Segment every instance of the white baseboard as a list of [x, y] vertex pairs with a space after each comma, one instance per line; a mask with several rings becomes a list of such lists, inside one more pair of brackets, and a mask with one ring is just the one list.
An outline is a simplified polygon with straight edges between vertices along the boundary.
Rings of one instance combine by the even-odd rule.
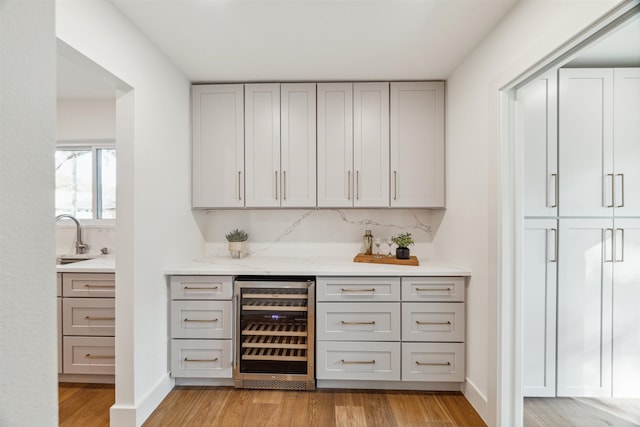
[[473, 382], [466, 378], [465, 382], [462, 386], [462, 392], [473, 407], [483, 420], [488, 424], [487, 420], [491, 419], [489, 412], [488, 401], [486, 396], [482, 393], [478, 389]]
[[144, 422], [158, 406], [166, 396], [174, 388], [174, 379], [167, 373], [140, 399], [137, 401], [135, 406], [114, 404], [111, 408], [110, 413], [110, 426], [115, 427], [140, 427]]

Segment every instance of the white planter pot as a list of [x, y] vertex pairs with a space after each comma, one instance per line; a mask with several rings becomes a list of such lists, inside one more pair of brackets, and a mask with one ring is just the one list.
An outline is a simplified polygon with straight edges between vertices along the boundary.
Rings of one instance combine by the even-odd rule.
[[231, 254], [231, 258], [242, 258], [242, 252], [244, 251], [246, 242], [228, 242], [228, 248]]

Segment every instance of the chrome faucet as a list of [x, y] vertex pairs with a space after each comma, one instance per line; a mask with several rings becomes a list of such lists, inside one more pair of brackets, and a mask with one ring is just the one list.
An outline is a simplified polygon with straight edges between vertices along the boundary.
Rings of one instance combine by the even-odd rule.
[[76, 232], [77, 234], [75, 246], [76, 248], [76, 254], [84, 254], [87, 248], [88, 250], [88, 245], [82, 242], [82, 235], [80, 222], [73, 216], [69, 214], [61, 214], [56, 217], [56, 224], [60, 220], [64, 218], [68, 218], [74, 221], [76, 225]]

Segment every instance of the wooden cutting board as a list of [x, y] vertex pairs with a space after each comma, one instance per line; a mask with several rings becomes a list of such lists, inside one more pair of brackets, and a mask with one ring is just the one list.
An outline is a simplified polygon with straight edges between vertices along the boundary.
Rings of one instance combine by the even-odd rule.
[[419, 262], [416, 256], [412, 256], [408, 259], [398, 259], [394, 256], [392, 257], [388, 257], [384, 255], [380, 258], [378, 258], [374, 255], [367, 255], [360, 253], [354, 257], [354, 262], [372, 263], [383, 264], [406, 265], [415, 266], [419, 266]]

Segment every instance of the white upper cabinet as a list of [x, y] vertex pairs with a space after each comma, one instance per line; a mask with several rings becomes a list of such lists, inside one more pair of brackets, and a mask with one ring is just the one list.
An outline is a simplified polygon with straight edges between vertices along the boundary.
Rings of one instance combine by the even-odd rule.
[[560, 216], [609, 216], [613, 215], [615, 177], [613, 161], [613, 69], [561, 69], [559, 86], [559, 169], [561, 174], [559, 183], [560, 191], [559, 197]]
[[613, 119], [615, 191], [614, 199], [615, 203], [614, 211], [616, 216], [640, 216], [640, 81], [640, 68], [615, 68], [614, 73], [614, 103], [613, 107], [614, 115]]
[[519, 131], [518, 136], [523, 147], [524, 167], [524, 216], [556, 216], [558, 203], [557, 136], [557, 73], [554, 69], [553, 73], [538, 78], [518, 91], [518, 113]]
[[389, 83], [353, 83], [354, 135], [354, 180], [354, 207], [389, 207]]
[[246, 84], [245, 89], [245, 140], [246, 172], [246, 207], [279, 207], [282, 195], [280, 185], [280, 84]]
[[390, 83], [390, 144], [391, 190], [390, 207], [445, 207], [445, 180], [444, 159], [445, 155], [444, 132], [444, 82], [408, 82], [404, 83]]
[[291, 83], [281, 85], [281, 207], [316, 207], [316, 83]]
[[192, 207], [197, 208], [220, 207], [244, 207], [244, 131], [243, 84], [235, 85], [198, 85], [192, 87], [192, 109], [193, 121], [192, 136], [193, 140], [192, 151]]
[[317, 88], [317, 146], [318, 163], [317, 178], [318, 207], [352, 207], [354, 198], [353, 183], [353, 83], [318, 83]]

